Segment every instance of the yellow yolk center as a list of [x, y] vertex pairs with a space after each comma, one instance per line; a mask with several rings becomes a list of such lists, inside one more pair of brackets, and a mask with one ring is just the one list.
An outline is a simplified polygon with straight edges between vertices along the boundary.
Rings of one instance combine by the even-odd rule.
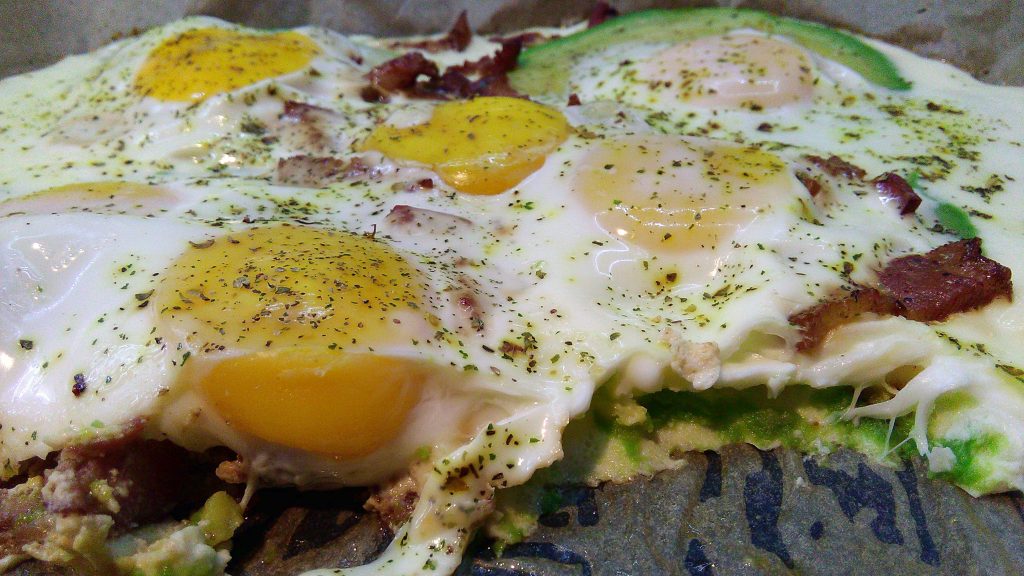
[[134, 85], [136, 92], [159, 100], [182, 102], [199, 102], [213, 95], [230, 91], [269, 78], [294, 72], [306, 67], [312, 58], [320, 52], [318, 45], [306, 36], [295, 32], [284, 32], [272, 34], [245, 32], [221, 28], [206, 28], [187, 31], [166, 40], [153, 50], [136, 75]]
[[10, 199], [0, 203], [0, 213], [22, 212], [37, 213], [77, 211], [115, 214], [150, 214], [172, 205], [176, 199], [173, 193], [160, 187], [137, 183], [121, 181], [100, 181], [96, 182], [74, 183], [45, 189], [20, 197]]
[[677, 91], [679, 99], [698, 106], [739, 106], [769, 108], [809, 99], [813, 95], [814, 81], [811, 72], [812, 66], [804, 51], [794, 45], [767, 37], [749, 34], [705, 37], [673, 46], [638, 64], [637, 78], [643, 81], [661, 84]]
[[387, 444], [399, 433], [420, 396], [429, 366], [424, 361], [380, 354], [372, 349], [396, 340], [402, 332], [397, 320], [421, 307], [424, 289], [420, 273], [388, 246], [363, 236], [302, 227], [272, 226], [195, 243], [170, 267], [154, 299], [164, 320], [179, 337], [190, 355], [183, 377], [190, 378], [229, 425], [261, 439], [304, 450], [351, 458], [365, 455]]
[[639, 136], [601, 144], [587, 154], [574, 181], [574, 191], [581, 195], [595, 213], [598, 225], [610, 235], [646, 249], [673, 252], [714, 249], [717, 245], [754, 220], [760, 212], [773, 205], [787, 202], [792, 196], [792, 175], [778, 157], [758, 149], [708, 141], [687, 140], [665, 136]]
[[263, 439], [287, 446], [344, 458], [354, 458], [367, 455], [382, 447], [401, 432], [410, 411], [417, 404], [428, 375], [421, 361], [365, 354], [333, 354], [328, 351], [298, 348], [231, 358], [215, 364], [200, 382], [200, 386], [217, 411], [235, 428]]
[[547, 155], [566, 139], [569, 127], [564, 117], [555, 109], [523, 99], [504, 97], [482, 97], [467, 101], [441, 104], [435, 108], [431, 118], [425, 123], [409, 127], [379, 126], [366, 141], [363, 148], [379, 151], [392, 159], [410, 161], [430, 165], [446, 183], [463, 192], [484, 195], [498, 194], [513, 187], [542, 166]]

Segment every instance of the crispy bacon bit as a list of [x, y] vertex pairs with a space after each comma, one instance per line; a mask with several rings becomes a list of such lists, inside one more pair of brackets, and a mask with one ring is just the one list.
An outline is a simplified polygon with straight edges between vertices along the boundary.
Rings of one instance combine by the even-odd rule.
[[484, 77], [470, 84], [469, 88], [464, 97], [469, 98], [477, 96], [492, 96], [517, 97], [523, 97], [523, 95], [513, 89], [509, 83], [507, 76], [500, 75]]
[[797, 351], [806, 351], [816, 348], [829, 334], [834, 329], [851, 322], [863, 313], [871, 313], [886, 315], [895, 314], [896, 308], [891, 299], [874, 288], [861, 288], [842, 298], [827, 300], [789, 317], [789, 321], [800, 328], [802, 338], [796, 345]]
[[368, 85], [360, 89], [360, 96], [365, 102], [372, 103], [386, 103], [390, 101], [390, 99], [386, 93], [375, 87]]
[[420, 234], [443, 235], [458, 227], [473, 224], [469, 219], [448, 213], [405, 205], [395, 205], [384, 219], [390, 230], [400, 231], [412, 235]]
[[416, 218], [414, 210], [411, 206], [405, 205], [397, 205], [392, 208], [387, 217], [387, 222], [393, 224], [408, 224], [413, 222]]
[[567, 106], [577, 106], [581, 105], [580, 99], [576, 93], [571, 93], [568, 98]]
[[522, 38], [514, 38], [503, 43], [501, 48], [492, 56], [485, 56], [476, 61], [464, 63], [456, 70], [464, 74], [479, 74], [475, 89], [487, 89], [489, 86], [492, 92], [496, 92], [497, 87], [501, 87], [504, 92], [491, 95], [500, 95], [519, 96], [508, 84], [507, 74], [516, 68], [519, 55], [523, 47]]
[[894, 298], [900, 308], [900, 315], [912, 320], [923, 321], [936, 321], [943, 320], [952, 314], [982, 307], [1000, 297], [1012, 299], [1011, 269], [981, 255], [981, 239], [975, 238], [946, 244], [923, 255], [912, 255], [898, 258], [889, 263], [879, 275], [879, 281], [885, 291]]
[[922, 255], [918, 254], [901, 257], [889, 262], [879, 274], [879, 288], [862, 288], [844, 297], [827, 300], [789, 317], [790, 322], [800, 328], [802, 339], [795, 347], [800, 351], [812, 350], [819, 345], [833, 329], [853, 321], [858, 316], [865, 313], [900, 316], [911, 320], [924, 322], [944, 320], [952, 314], [980, 308], [1000, 297], [1012, 299], [1011, 269], [981, 255], [981, 239], [975, 238], [946, 244]]
[[296, 101], [289, 100], [284, 102], [284, 110], [280, 118], [294, 122], [308, 121], [317, 113], [332, 115], [335, 112], [325, 108], [310, 104]]
[[473, 292], [467, 290], [463, 290], [458, 293], [457, 298], [458, 310], [461, 317], [468, 321], [471, 329], [476, 332], [482, 332], [485, 325], [480, 304]]
[[369, 101], [378, 101], [389, 92], [401, 92], [413, 98], [447, 99], [463, 99], [478, 96], [521, 96], [508, 84], [507, 73], [515, 67], [522, 45], [522, 40], [514, 38], [503, 43], [501, 48], [492, 56], [486, 56], [474, 61], [466, 61], [459, 65], [448, 67], [442, 75], [436, 65], [418, 52], [411, 52], [380, 65], [369, 72], [370, 90], [363, 89], [363, 99]]
[[383, 487], [376, 493], [368, 499], [364, 506], [366, 510], [376, 512], [384, 523], [393, 531], [402, 526], [411, 516], [419, 496], [417, 483], [411, 476], [407, 475]]
[[452, 49], [460, 52], [465, 50], [469, 45], [472, 39], [472, 30], [469, 25], [466, 11], [463, 10], [443, 41]]
[[515, 69], [522, 46], [522, 40], [515, 38], [500, 43], [502, 47], [491, 56], [485, 56], [475, 61], [466, 61], [459, 65], [447, 68], [447, 70], [469, 75], [476, 74], [483, 77], [504, 75]]
[[618, 16], [619, 12], [615, 8], [604, 2], [597, 2], [593, 8], [588, 19], [588, 28], [592, 28], [608, 20]]
[[816, 197], [822, 190], [822, 185], [816, 178], [808, 174], [801, 172], [797, 172], [796, 175], [798, 179], [805, 187], [812, 197]]
[[466, 11], [463, 10], [447, 34], [443, 38], [413, 42], [391, 42], [391, 48], [401, 48], [420, 49], [432, 53], [448, 50], [465, 51], [472, 39], [472, 31], [469, 25]]
[[286, 185], [308, 187], [322, 187], [334, 182], [366, 175], [370, 169], [362, 159], [357, 157], [347, 162], [338, 158], [300, 155], [287, 158], [280, 159], [277, 166], [276, 177], [277, 182]]
[[72, 392], [75, 397], [79, 397], [86, 391], [87, 385], [85, 377], [83, 373], [76, 373], [73, 378]]
[[921, 198], [903, 178], [891, 172], [882, 175], [874, 179], [874, 184], [876, 188], [883, 197], [887, 199], [895, 202], [901, 216], [914, 213], [921, 202]]
[[826, 159], [813, 155], [805, 156], [809, 161], [828, 174], [832, 176], [843, 176], [850, 179], [862, 180], [866, 175], [866, 172], [861, 168], [848, 162], [837, 156], [833, 155]]
[[392, 185], [391, 189], [396, 192], [402, 192], [413, 193], [431, 189], [434, 187], [433, 179], [425, 178], [417, 181], [408, 182], [397, 182]]
[[386, 62], [372, 69], [368, 74], [368, 78], [372, 87], [384, 93], [411, 90], [416, 86], [418, 77], [422, 75], [435, 80], [439, 75], [438, 65], [427, 59], [421, 52], [410, 52]]

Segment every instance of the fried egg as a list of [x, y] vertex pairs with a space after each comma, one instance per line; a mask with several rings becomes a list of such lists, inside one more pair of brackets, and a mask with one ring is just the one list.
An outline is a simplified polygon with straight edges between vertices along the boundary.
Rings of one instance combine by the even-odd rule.
[[[381, 485], [408, 473], [419, 489], [416, 507], [380, 559], [344, 574], [454, 572], [473, 529], [491, 511], [494, 491], [519, 484], [561, 457], [561, 431], [585, 411], [599, 386], [621, 401], [660, 390], [765, 387], [773, 394], [794, 385], [888, 390], [885, 402], [852, 405], [844, 417], [892, 419], [912, 413], [916, 446], [938, 474], [956, 465], [951, 442], [992, 433], [1003, 439], [998, 452], [977, 461], [985, 481], [964, 486], [975, 493], [1024, 487], [1024, 396], [1020, 390], [1022, 313], [1019, 297], [932, 323], [868, 316], [835, 330], [818, 350], [801, 351], [793, 315], [856, 285], [870, 285], [889, 260], [945, 245], [964, 220], [985, 242], [985, 254], [1018, 273], [1022, 169], [1012, 159], [1024, 136], [1021, 89], [986, 86], [949, 67], [867, 39], [914, 87], [904, 92], [884, 88], [784, 35], [745, 28], [673, 42], [631, 42], [574, 60], [566, 81], [577, 102], [552, 94], [429, 102], [392, 94], [385, 103], [361, 98], [367, 72], [394, 56], [383, 41], [348, 37], [313, 27], [267, 33], [193, 17], [1, 83], [0, 272], [0, 435], [6, 479], [17, 475], [28, 460], [114, 433], [141, 418], [148, 438], [166, 439], [195, 452], [227, 446], [241, 458], [251, 487], [290, 485], [306, 488]], [[913, 180], [924, 201], [917, 213], [906, 215], [869, 179], [889, 171]], [[864, 169], [868, 179], [822, 173], [811, 156], [840, 156]], [[943, 411], [933, 410], [941, 395], [964, 390], [974, 402]], [[487, 55], [499, 46], [477, 37], [467, 54]], [[441, 64], [459, 62], [462, 54], [436, 55]]]

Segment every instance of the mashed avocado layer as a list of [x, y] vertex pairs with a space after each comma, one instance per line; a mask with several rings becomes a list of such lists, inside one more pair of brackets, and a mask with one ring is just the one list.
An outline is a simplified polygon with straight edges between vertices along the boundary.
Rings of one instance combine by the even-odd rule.
[[[808, 386], [791, 386], [772, 399], [764, 386], [745, 389], [714, 389], [702, 392], [659, 391], [630, 400], [614, 399], [600, 390], [588, 415], [571, 423], [565, 430], [565, 459], [539, 472], [526, 484], [497, 493], [497, 511], [487, 526], [487, 532], [501, 543], [514, 543], [534, 531], [539, 516], [557, 509], [560, 503], [552, 501], [551, 485], [576, 484], [596, 485], [605, 481], [624, 482], [639, 476], [680, 467], [684, 461], [681, 455], [688, 451], [719, 450], [727, 444], [748, 443], [760, 449], [784, 447], [814, 454], [827, 454], [841, 445], [858, 451], [884, 464], [897, 465], [902, 459], [916, 457], [919, 449], [911, 437], [914, 423], [913, 413], [891, 420], [863, 419], [857, 422], [841, 418], [851, 406], [880, 401], [864, 392], [856, 401], [853, 387], [814, 389]], [[929, 439], [932, 449], [949, 449], [954, 457], [950, 469], [933, 470], [931, 476], [953, 482], [972, 493], [987, 493], [999, 487], [999, 463], [1008, 444], [1004, 437], [994, 432], [980, 432], [963, 440], [941, 436], [944, 423], [975, 403], [969, 394], [951, 393], [939, 399], [930, 417]]]

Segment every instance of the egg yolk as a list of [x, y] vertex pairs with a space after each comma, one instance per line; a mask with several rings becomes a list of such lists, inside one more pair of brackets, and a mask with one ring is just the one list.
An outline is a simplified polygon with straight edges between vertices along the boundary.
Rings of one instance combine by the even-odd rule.
[[269, 78], [295, 72], [308, 66], [310, 60], [320, 52], [318, 45], [306, 36], [296, 32], [284, 32], [271, 34], [248, 32], [222, 28], [205, 28], [188, 31], [168, 39], [152, 50], [135, 77], [134, 88], [140, 94], [160, 100], [179, 102], [198, 102], [217, 94], [227, 92]]
[[680, 100], [699, 106], [739, 106], [769, 108], [809, 99], [813, 95], [814, 83], [811, 63], [803, 50], [791, 44], [767, 37], [750, 34], [710, 36], [672, 46], [638, 64], [637, 78], [642, 81], [669, 87], [676, 91]]
[[294, 448], [350, 459], [368, 455], [385, 445], [402, 431], [409, 413], [417, 403], [429, 375], [423, 363], [413, 360], [369, 354], [332, 354], [328, 351], [300, 348], [234, 357], [216, 363], [200, 382], [202, 390], [218, 412], [233, 427], [263, 439]]
[[424, 284], [420, 273], [389, 246], [367, 237], [306, 227], [269, 226], [195, 243], [169, 268], [154, 298], [164, 322], [174, 330], [194, 358], [182, 357], [189, 367], [182, 375], [192, 381], [229, 425], [257, 437], [291, 447], [348, 458], [365, 455], [387, 444], [402, 430], [410, 411], [416, 404], [431, 366], [422, 360], [394, 356], [373, 351], [400, 338], [402, 313], [416, 314], [423, 304]]
[[149, 214], [171, 206], [176, 200], [175, 194], [163, 188], [145, 184], [121, 181], [96, 181], [98, 182], [74, 183], [45, 189], [27, 195], [0, 202], [0, 213], [22, 212], [37, 213], [77, 211], [113, 214]]
[[712, 249], [749, 223], [770, 206], [786, 202], [793, 197], [792, 174], [778, 157], [760, 149], [704, 140], [688, 140], [666, 136], [638, 136], [599, 144], [586, 155], [574, 180], [574, 191], [582, 196], [596, 216], [597, 223], [607, 233], [628, 243], [651, 250], [674, 252]]
[[552, 108], [523, 99], [504, 97], [481, 97], [472, 100], [441, 104], [435, 108], [430, 119], [425, 123], [409, 127], [379, 126], [362, 145], [365, 149], [376, 150], [393, 159], [409, 161], [430, 165], [444, 181], [459, 191], [481, 195], [494, 195], [510, 189], [542, 166], [547, 155], [566, 139], [569, 126], [561, 113]]

